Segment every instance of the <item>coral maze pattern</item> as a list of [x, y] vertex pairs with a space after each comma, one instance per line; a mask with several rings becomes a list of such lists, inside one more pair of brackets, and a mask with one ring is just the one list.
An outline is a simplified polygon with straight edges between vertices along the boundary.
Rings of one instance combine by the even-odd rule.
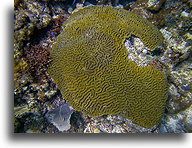
[[149, 128], [158, 123], [162, 117], [164, 110], [165, 102], [167, 98], [167, 83], [166, 78], [162, 72], [150, 66], [142, 67], [137, 66], [134, 62], [128, 60], [127, 56], [128, 54], [124, 46], [124, 40], [132, 35], [134, 35], [141, 38], [145, 45], [152, 49], [156, 47], [164, 41], [158, 29], [142, 17], [119, 8], [115, 8], [108, 6], [88, 6], [72, 14], [70, 18], [64, 23], [65, 27], [63, 31], [57, 38], [57, 42], [53, 47], [51, 54], [53, 60], [49, 66], [49, 70], [48, 71], [58, 86], [67, 102], [75, 109], [82, 112], [87, 115], [94, 117], [106, 114], [119, 114], [131, 120], [135, 123]]

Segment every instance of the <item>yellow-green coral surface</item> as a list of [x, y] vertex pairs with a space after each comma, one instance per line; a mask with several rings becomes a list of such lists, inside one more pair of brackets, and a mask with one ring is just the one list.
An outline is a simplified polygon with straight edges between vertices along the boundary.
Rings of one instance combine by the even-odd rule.
[[90, 6], [79, 10], [71, 15], [69, 19], [64, 24], [65, 27], [63, 31], [57, 38], [57, 43], [54, 44], [51, 56], [53, 60], [49, 66], [48, 71], [58, 86], [67, 102], [75, 109], [93, 117], [95, 117], [106, 114], [119, 114], [131, 120], [135, 123], [145, 127], [149, 128], [158, 123], [162, 117], [164, 110], [165, 102], [167, 98], [167, 83], [166, 78], [162, 72], [152, 67], [153, 66], [140, 67], [133, 62], [128, 60], [127, 56], [128, 54], [124, 46], [124, 40], [132, 35], [134, 35], [142, 39], [145, 45], [152, 49], [161, 44], [163, 39], [158, 29], [142, 17], [127, 11], [120, 8], [114, 8], [110, 6]]

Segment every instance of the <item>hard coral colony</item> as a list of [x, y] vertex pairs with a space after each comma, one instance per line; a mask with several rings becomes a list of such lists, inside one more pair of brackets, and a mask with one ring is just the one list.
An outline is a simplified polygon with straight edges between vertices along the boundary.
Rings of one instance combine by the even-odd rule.
[[57, 43], [54, 44], [51, 53], [52, 61], [49, 67], [48, 71], [58, 86], [67, 102], [75, 109], [93, 117], [100, 116], [106, 114], [118, 114], [131, 120], [135, 123], [144, 127], [150, 128], [158, 123], [162, 117], [164, 110], [165, 102], [167, 98], [167, 83], [166, 78], [162, 72], [151, 66], [140, 67], [132, 61], [129, 61], [127, 57], [128, 54], [124, 46], [124, 40], [132, 35], [134, 35], [142, 39], [145, 45], [151, 49], [155, 48], [163, 42], [163, 37], [156, 27], [140, 16], [119, 8], [114, 8], [110, 6], [88, 6], [73, 13], [69, 19], [64, 24], [64, 30], [57, 38]]

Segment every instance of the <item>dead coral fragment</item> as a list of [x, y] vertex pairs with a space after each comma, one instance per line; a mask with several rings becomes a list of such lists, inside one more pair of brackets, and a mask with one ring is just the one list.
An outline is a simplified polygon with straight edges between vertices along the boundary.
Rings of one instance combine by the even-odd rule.
[[49, 67], [48, 71], [58, 86], [67, 102], [75, 109], [83, 112], [83, 113], [94, 117], [106, 114], [119, 114], [132, 120], [133, 122], [142, 126], [150, 128], [159, 122], [162, 117], [167, 96], [167, 82], [163, 73], [151, 66], [140, 67], [133, 62], [128, 60], [127, 56], [128, 54], [124, 46], [124, 40], [132, 35], [134, 35], [142, 39], [145, 45], [152, 49], [162, 43], [163, 38], [159, 31], [151, 24], [140, 16], [124, 10], [120, 8], [115, 8], [108, 6], [89, 6], [74, 13], [64, 24], [65, 28], [62, 33], [58, 36], [56, 45], [55, 43], [51, 54], [53, 60]]

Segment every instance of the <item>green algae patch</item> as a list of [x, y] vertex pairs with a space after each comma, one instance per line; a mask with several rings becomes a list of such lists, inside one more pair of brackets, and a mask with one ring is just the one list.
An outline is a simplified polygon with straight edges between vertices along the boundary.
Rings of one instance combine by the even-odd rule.
[[48, 69], [48, 72], [54, 80], [68, 104], [69, 104], [75, 109], [93, 117], [100, 116], [106, 114], [118, 114], [131, 120], [135, 123], [144, 127], [150, 128], [159, 123], [163, 115], [165, 104], [167, 97], [167, 81], [165, 75], [160, 71], [151, 66], [140, 67], [132, 61], [129, 61], [127, 57], [128, 54], [125, 48], [124, 43], [125, 39], [133, 35], [137, 36], [143, 41], [145, 45], [151, 49], [155, 48], [163, 42], [163, 38], [159, 30], [146, 20], [140, 16], [124, 10], [120, 8], [114, 8], [110, 6], [88, 6], [72, 14], [68, 20], [64, 24], [64, 30], [57, 38], [57, 43], [54, 44], [50, 55], [52, 59]]

